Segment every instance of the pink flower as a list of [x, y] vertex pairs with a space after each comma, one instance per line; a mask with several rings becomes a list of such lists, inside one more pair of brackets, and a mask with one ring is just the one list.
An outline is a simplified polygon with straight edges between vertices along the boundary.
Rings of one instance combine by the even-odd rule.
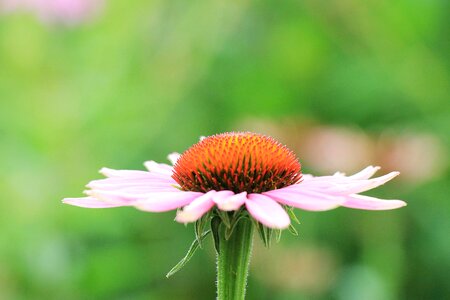
[[339, 173], [329, 176], [316, 176], [301, 174], [301, 166], [294, 154], [286, 147], [269, 137], [252, 133], [225, 133], [204, 138], [181, 155], [173, 153], [168, 157], [174, 166], [149, 161], [144, 164], [148, 171], [118, 170], [104, 168], [99, 171], [108, 178], [89, 182], [85, 198], [66, 198], [62, 202], [73, 205], [90, 208], [102, 208], [124, 206], [133, 206], [143, 211], [160, 212], [178, 209], [176, 220], [182, 223], [195, 222], [211, 210], [232, 211], [247, 211], [255, 220], [268, 227], [276, 229], [284, 229], [290, 225], [290, 218], [284, 206], [294, 207], [311, 211], [326, 211], [340, 206], [368, 210], [385, 210], [399, 208], [407, 204], [400, 200], [385, 200], [358, 194], [379, 186], [396, 177], [400, 172], [392, 172], [381, 177], [371, 178], [379, 168], [370, 166], [356, 174], [349, 176]]
[[7, 12], [20, 11], [27, 11], [37, 15], [39, 19], [46, 23], [69, 25], [77, 25], [89, 20], [96, 16], [103, 6], [103, 0], [6, 0], [0, 4], [0, 10]]

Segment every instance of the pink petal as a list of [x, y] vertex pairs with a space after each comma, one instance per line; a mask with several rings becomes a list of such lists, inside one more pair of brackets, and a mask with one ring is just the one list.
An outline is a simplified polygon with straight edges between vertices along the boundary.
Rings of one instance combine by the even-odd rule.
[[175, 220], [181, 223], [193, 222], [199, 219], [214, 206], [215, 203], [212, 199], [216, 192], [211, 190], [210, 192], [206, 193], [192, 201], [189, 205], [185, 206], [183, 209], [178, 211], [177, 215]]
[[139, 195], [123, 195], [109, 191], [98, 191], [88, 190], [83, 192], [88, 196], [91, 197], [98, 199], [98, 200], [109, 204], [124, 205], [129, 205], [136, 201], [136, 200], [140, 200]]
[[356, 179], [340, 175], [338, 176], [324, 176], [314, 177], [303, 181], [297, 184], [291, 185], [283, 189], [305, 190], [303, 189], [314, 190], [329, 193], [337, 193], [342, 195], [360, 193], [377, 187], [391, 180], [399, 174], [399, 172], [391, 172], [391, 173], [372, 179]]
[[346, 197], [346, 201], [342, 205], [342, 206], [350, 208], [369, 210], [387, 210], [394, 209], [406, 206], [406, 202], [399, 200], [384, 200], [368, 196], [362, 195], [358, 195], [350, 195]]
[[264, 195], [268, 196], [274, 200], [280, 203], [302, 209], [306, 210], [315, 211], [324, 211], [333, 209], [339, 206], [344, 202], [345, 198], [341, 196], [337, 195], [332, 195], [311, 190], [300, 190], [278, 189], [280, 190], [275, 190], [264, 193]]
[[167, 158], [168, 158], [168, 160], [172, 163], [170, 164], [175, 165], [177, 161], [181, 155], [178, 153], [174, 152], [170, 154], [169, 154]]
[[152, 172], [170, 176], [173, 174], [173, 167], [166, 164], [160, 163], [158, 163], [154, 161], [146, 161], [144, 164], [145, 167], [152, 173]]
[[308, 188], [312, 189], [321, 190], [333, 188], [338, 186], [338, 184], [334, 182], [333, 177], [334, 176], [323, 176], [306, 179], [304, 175], [302, 176], [303, 180], [300, 182], [286, 187], [283, 189], [301, 189]]
[[372, 177], [380, 168], [379, 166], [369, 166], [367, 167], [361, 171], [350, 176], [349, 177], [349, 178], [354, 179], [368, 179]]
[[136, 190], [136, 188], [120, 189], [116, 190], [110, 189], [96, 189], [84, 191], [86, 195], [91, 196], [103, 201], [113, 203], [117, 203], [124, 202], [127, 204], [139, 200], [144, 200], [156, 193], [168, 193], [166, 192], [175, 193], [184, 193], [174, 187], [164, 188], [140, 187], [140, 190]]
[[[227, 211], [231, 211], [239, 209], [245, 202], [247, 198], [247, 194], [248, 193], [244, 192], [238, 194], [234, 194], [234, 193], [230, 191], [230, 193], [223, 193], [220, 195], [216, 195], [220, 193], [219, 191], [215, 196], [214, 194], [213, 200], [217, 205], [220, 210]], [[225, 190], [221, 192], [226, 192]]]
[[107, 177], [112, 177], [112, 178], [116, 177], [121, 178], [141, 178], [139, 177], [147, 178], [149, 174], [149, 172], [148, 171], [130, 170], [118, 170], [107, 168], [101, 168], [99, 172], [103, 175]]
[[149, 178], [105, 178], [107, 179], [94, 180], [85, 185], [90, 188], [116, 188], [136, 186], [165, 186], [178, 185], [173, 179], [167, 180], [169, 179]]
[[391, 180], [395, 177], [399, 175], [399, 172], [391, 172], [391, 173], [375, 178], [367, 180], [350, 180], [346, 183], [338, 184], [333, 190], [342, 194], [355, 194], [363, 192], [377, 187]]
[[288, 215], [284, 209], [276, 202], [270, 198], [261, 194], [249, 194], [245, 203], [246, 207], [248, 211], [253, 217], [264, 225], [271, 228], [282, 229], [287, 228], [290, 223], [290, 219]]
[[126, 206], [126, 204], [122, 203], [107, 203], [93, 197], [84, 197], [82, 198], [66, 198], [62, 200], [63, 203], [81, 207], [88, 208], [108, 208], [113, 207]]
[[136, 201], [133, 205], [137, 208], [141, 210], [153, 212], [160, 212], [167, 211], [179, 208], [186, 205], [190, 203], [195, 199], [204, 194], [203, 193], [197, 192], [185, 192], [179, 191], [177, 192], [160, 192], [150, 193], [146, 195], [148, 197], [145, 199]]
[[180, 190], [172, 186], [134, 186], [116, 187], [112, 186], [110, 187], [101, 187], [93, 189], [93, 191], [98, 192], [109, 192], [117, 194], [137, 195], [147, 194], [145, 193], [162, 192], [169, 192], [180, 191]]

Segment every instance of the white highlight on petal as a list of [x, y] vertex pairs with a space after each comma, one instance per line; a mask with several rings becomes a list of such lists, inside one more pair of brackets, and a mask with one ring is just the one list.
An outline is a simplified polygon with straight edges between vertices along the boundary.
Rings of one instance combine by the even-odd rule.
[[164, 185], [120, 185], [116, 186], [112, 185], [108, 185], [102, 186], [102, 185], [91, 187], [93, 191], [118, 193], [131, 194], [140, 195], [148, 193], [157, 192], [162, 192], [164, 191], [169, 192], [180, 191], [175, 186], [166, 184]]
[[144, 166], [151, 172], [153, 172], [171, 176], [173, 172], [173, 167], [166, 164], [158, 163], [154, 161], [146, 161], [145, 163], [144, 161]]
[[64, 198], [62, 201], [63, 203], [72, 205], [85, 208], [107, 208], [114, 207], [127, 206], [127, 204], [121, 203], [109, 203], [105, 202], [93, 197], [84, 197], [80, 198]]
[[290, 219], [283, 207], [269, 197], [261, 194], [253, 194], [248, 194], [245, 204], [248, 211], [254, 218], [264, 225], [273, 228], [278, 229], [282, 229], [287, 228], [290, 224]]
[[377, 187], [391, 180], [400, 174], [399, 172], [391, 172], [391, 173], [378, 177], [372, 179], [362, 180], [350, 180], [337, 185], [334, 191], [344, 194], [355, 194], [363, 192]]
[[140, 196], [134, 195], [126, 195], [114, 192], [115, 191], [105, 191], [91, 190], [87, 190], [83, 192], [83, 193], [90, 197], [96, 198], [97, 200], [112, 204], [119, 204], [128, 205], [134, 201], [138, 200]]
[[215, 203], [212, 199], [217, 192], [215, 191], [210, 191], [192, 201], [189, 205], [185, 206], [183, 209], [178, 211], [175, 220], [181, 223], [195, 222], [199, 219], [214, 206]]
[[83, 191], [86, 195], [97, 198], [99, 200], [104, 201], [110, 203], [122, 203], [130, 205], [139, 200], [144, 200], [152, 196], [156, 193], [181, 193], [183, 192], [173, 187], [168, 188], [150, 189], [147, 187], [139, 191], [134, 190], [136, 189], [127, 190], [123, 189], [117, 190], [105, 190], [95, 189]]
[[[222, 196], [217, 195], [217, 194], [213, 197], [213, 201], [217, 204], [217, 206], [220, 210], [227, 211], [231, 211], [238, 210], [245, 202], [247, 198], [247, 194], [248, 193], [244, 192], [238, 194], [234, 194], [234, 193], [230, 191], [231, 192], [226, 194], [224, 193], [221, 194]], [[225, 192], [227, 191], [223, 191], [221, 192]]]
[[302, 190], [301, 189], [295, 190], [285, 188], [283, 189], [275, 190], [264, 193], [264, 195], [268, 196], [274, 200], [280, 203], [298, 208], [305, 210], [314, 211], [324, 211], [333, 209], [338, 207], [345, 201], [344, 197], [336, 195], [331, 195], [324, 193], [319, 192], [306, 189]]
[[345, 176], [345, 173], [341, 172], [337, 171], [339, 172], [335, 172], [332, 176], [343, 177]]
[[142, 200], [138, 200], [132, 204], [137, 208], [144, 211], [157, 212], [162, 212], [171, 210], [179, 208], [188, 204], [203, 194], [199, 192], [185, 192], [180, 191], [176, 192], [158, 192], [146, 194], [147, 198]]
[[347, 178], [356, 179], [368, 179], [372, 177], [380, 168], [379, 166], [369, 166], [359, 172], [352, 175]]
[[355, 195], [350, 195], [346, 197], [346, 201], [342, 205], [342, 206], [350, 208], [368, 210], [389, 210], [398, 208], [408, 205], [404, 201], [398, 200], [385, 200], [363, 195], [359, 195], [353, 194]]
[[181, 155], [182, 154], [176, 153], [178, 152], [174, 152], [170, 154], [167, 157], [169, 161], [170, 161], [172, 165], [175, 165], [177, 161]]
[[125, 187], [135, 187], [139, 186], [144, 187], [157, 187], [172, 186], [177, 184], [173, 179], [169, 178], [105, 178], [107, 179], [94, 180], [88, 183], [86, 187], [94, 189], [96, 188], [103, 189], [117, 189]]
[[149, 173], [145, 171], [133, 170], [117, 170], [104, 167], [99, 170], [100, 171], [98, 172], [107, 177], [130, 178], [138, 178], [143, 177], [143, 178], [147, 177]]

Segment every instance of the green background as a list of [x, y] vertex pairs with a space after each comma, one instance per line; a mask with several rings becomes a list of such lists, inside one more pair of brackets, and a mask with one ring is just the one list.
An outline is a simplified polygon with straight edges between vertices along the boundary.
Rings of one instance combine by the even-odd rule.
[[[448, 159], [450, 123], [449, 84], [448, 1], [362, 1], [352, 0], [312, 1], [217, 1], [107, 1], [95, 19], [73, 26], [44, 23], [30, 13], [14, 12], [0, 15], [0, 299], [213, 299], [215, 295], [215, 257], [210, 240], [183, 270], [168, 280], [164, 275], [183, 256], [193, 238], [192, 224], [186, 227], [173, 221], [176, 212], [153, 214], [129, 208], [90, 210], [60, 204], [63, 197], [79, 197], [87, 181], [101, 177], [96, 171], [104, 166], [119, 169], [143, 169], [142, 162], [149, 160], [165, 162], [168, 152], [182, 152], [198, 140], [199, 136], [235, 130], [249, 130], [273, 135], [296, 152], [306, 172], [321, 175], [333, 173], [321, 156], [314, 158], [319, 142], [313, 138], [325, 128], [333, 134], [322, 149], [343, 172], [352, 172], [371, 164], [380, 164], [386, 173], [403, 161], [402, 176], [369, 195], [406, 200], [409, 206], [395, 211], [373, 212], [341, 208], [319, 214], [296, 210], [301, 222], [298, 238], [284, 233], [281, 242], [267, 251], [257, 238], [248, 286], [248, 299], [442, 299], [450, 297], [448, 278], [450, 270], [450, 201], [450, 178]], [[341, 162], [351, 161], [363, 148], [368, 154], [350, 165]], [[364, 146], [354, 146], [359, 136]]]

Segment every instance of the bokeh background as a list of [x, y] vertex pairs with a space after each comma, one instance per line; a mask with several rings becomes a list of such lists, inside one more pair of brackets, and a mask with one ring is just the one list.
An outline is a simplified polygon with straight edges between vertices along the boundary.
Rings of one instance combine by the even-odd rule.
[[142, 169], [144, 160], [165, 161], [167, 153], [184, 151], [201, 136], [233, 130], [248, 130], [272, 135], [298, 153], [305, 172], [323, 175], [339, 171], [351, 173], [371, 164], [383, 166], [382, 172], [401, 170], [401, 176], [369, 195], [407, 200], [408, 207], [393, 211], [375, 212], [342, 209], [319, 213], [298, 211], [300, 236], [294, 237], [285, 232], [280, 243], [267, 250], [257, 238], [248, 287], [248, 299], [376, 299], [449, 299], [450, 249], [450, 176], [448, 158], [450, 124], [448, 0], [383, 1], [331, 0], [260, 1], [240, 0], [183, 1], [55, 0], [0, 0], [0, 299], [213, 299], [215, 295], [215, 257], [210, 240], [185, 268], [169, 280], [164, 275], [184, 254], [193, 239], [193, 228], [173, 222], [174, 212], [153, 215], [130, 208], [92, 210], [62, 205], [62, 197], [78, 197], [89, 180], [102, 177], [96, 171], [104, 166], [120, 169]]

